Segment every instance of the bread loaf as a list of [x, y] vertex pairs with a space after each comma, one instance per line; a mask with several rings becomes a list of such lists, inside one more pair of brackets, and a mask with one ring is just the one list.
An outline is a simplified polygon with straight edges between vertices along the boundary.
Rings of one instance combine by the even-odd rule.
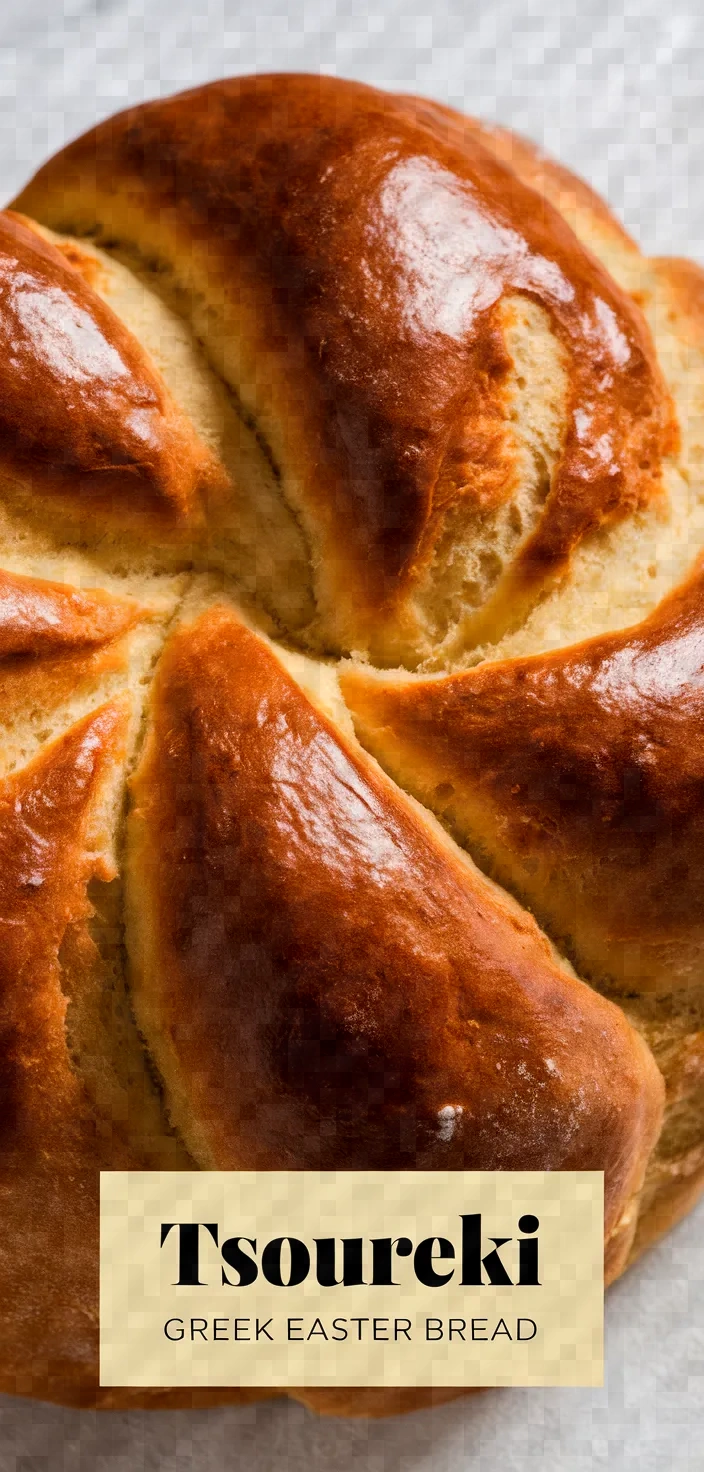
[[[605, 1171], [605, 1269], [608, 1282], [691, 1205], [704, 1184], [704, 1048], [699, 889], [704, 857], [704, 582], [704, 275], [687, 261], [647, 261], [589, 189], [523, 141], [436, 104], [329, 78], [288, 75], [233, 79], [131, 109], [91, 131], [47, 163], [0, 219], [0, 762], [0, 962], [4, 1107], [0, 1132], [0, 1388], [84, 1407], [203, 1406], [265, 1398], [269, 1391], [101, 1390], [98, 1385], [98, 1175], [104, 1169], [593, 1169]], [[331, 1414], [385, 1415], [453, 1398], [458, 1390], [299, 1390], [288, 1393]]]

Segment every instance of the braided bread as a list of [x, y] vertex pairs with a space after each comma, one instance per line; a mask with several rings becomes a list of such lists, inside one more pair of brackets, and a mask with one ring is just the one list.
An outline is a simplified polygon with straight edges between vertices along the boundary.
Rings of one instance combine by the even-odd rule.
[[[606, 1281], [690, 1207], [704, 1184], [704, 1058], [698, 889], [704, 855], [702, 727], [704, 484], [704, 275], [686, 261], [646, 260], [590, 190], [526, 143], [432, 103], [329, 78], [288, 75], [232, 79], [133, 109], [99, 126], [47, 163], [0, 219], [0, 663], [0, 961], [3, 1079], [0, 1387], [81, 1406], [206, 1405], [263, 1398], [268, 1391], [100, 1390], [97, 1366], [99, 1169], [439, 1168], [604, 1170]], [[452, 1398], [458, 1390], [290, 1391], [319, 1410], [372, 1416]]]

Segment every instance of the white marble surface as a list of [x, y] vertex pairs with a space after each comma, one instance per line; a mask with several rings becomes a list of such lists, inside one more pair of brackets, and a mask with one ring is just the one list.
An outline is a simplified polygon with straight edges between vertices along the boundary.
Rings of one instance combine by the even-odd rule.
[[[699, 4], [573, 0], [571, 5], [500, 0], [216, 0], [4, 0], [0, 17], [0, 193], [7, 200], [44, 156], [93, 122], [132, 101], [173, 91], [212, 77], [254, 70], [320, 70], [427, 93], [523, 131], [556, 153], [605, 193], [627, 225], [651, 252], [691, 254], [704, 263], [704, 12]], [[610, 1291], [607, 1306], [607, 1379], [603, 1391], [490, 1391], [438, 1410], [383, 1423], [324, 1421], [284, 1401], [240, 1411], [95, 1415], [0, 1399], [0, 1467], [3, 1472], [225, 1472], [239, 1466], [251, 1472], [340, 1472], [355, 1465], [362, 1472], [500, 1472], [585, 1472], [592, 1468], [624, 1472], [693, 1472], [704, 1468], [704, 1206]]]

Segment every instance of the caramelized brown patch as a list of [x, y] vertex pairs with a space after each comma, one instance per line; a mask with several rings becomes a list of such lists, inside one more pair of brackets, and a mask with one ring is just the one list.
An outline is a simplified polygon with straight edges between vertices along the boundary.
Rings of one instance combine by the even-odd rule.
[[0, 1204], [4, 1229], [0, 1241], [0, 1284], [4, 1321], [0, 1366], [3, 1383], [18, 1392], [51, 1394], [56, 1384], [95, 1375], [97, 1349], [98, 1173], [100, 1166], [122, 1168], [129, 1164], [119, 1131], [99, 1131], [80, 1081], [71, 1065], [65, 1037], [65, 1011], [59, 952], [67, 928], [84, 924], [91, 911], [86, 890], [91, 878], [111, 879], [112, 867], [89, 850], [88, 827], [110, 768], [123, 752], [127, 716], [118, 704], [110, 704], [89, 715], [18, 774], [0, 783], [0, 1044], [2, 1063], [0, 1114]]
[[203, 493], [222, 482], [223, 472], [172, 401], [161, 378], [138, 343], [65, 256], [11, 212], [0, 213], [0, 430], [5, 468], [29, 478], [35, 493], [59, 489], [79, 505], [127, 521], [142, 514], [177, 524], [201, 520]]
[[139, 1022], [164, 1077], [170, 1109], [197, 1161], [207, 1168], [602, 1168], [606, 1171], [607, 1227], [611, 1231], [658, 1131], [661, 1085], [652, 1060], [620, 1012], [556, 966], [535, 924], [445, 844], [380, 772], [315, 709], [266, 644], [226, 610], [214, 610], [170, 641], [156, 677], [151, 736], [133, 788], [135, 805], [128, 839], [132, 921], [128, 933]]
[[623, 988], [691, 989], [692, 1001], [702, 1000], [704, 848], [704, 571], [701, 567], [641, 625], [558, 651], [483, 666], [437, 680], [377, 681], [360, 671], [343, 673], [341, 684], [363, 740], [387, 765], [485, 854], [499, 876], [520, 892], [575, 956], [580, 969]]
[[497, 306], [510, 293], [524, 293], [544, 307], [567, 356], [570, 391], [565, 442], [541, 519], [523, 549], [513, 580], [518, 598], [556, 573], [588, 530], [645, 506], [660, 490], [660, 458], [675, 446], [674, 419], [647, 327], [637, 307], [579, 241], [554, 207], [490, 149], [461, 115], [423, 100], [394, 96], [338, 79], [289, 75], [232, 79], [135, 108], [99, 126], [47, 165], [23, 196], [28, 208], [41, 208], [46, 189], [60, 190], [63, 177], [72, 196], [89, 175], [108, 194], [118, 179], [133, 208], [171, 223], [177, 270], [184, 250], [202, 251], [236, 301], [242, 284], [256, 306], [251, 351], [270, 387], [269, 354], [301, 389], [305, 407], [285, 409], [305, 418], [305, 475], [327, 523], [334, 511], [375, 603], [394, 599], [431, 554], [438, 517], [456, 500], [483, 508], [506, 495], [507, 469], [501, 431], [507, 358], [497, 326]]
[[3, 1163], [7, 1165], [7, 1150], [47, 1149], [50, 1138], [60, 1139], [62, 1114], [74, 1110], [82, 1090], [69, 1064], [64, 1033], [65, 1000], [61, 989], [58, 953], [66, 928], [90, 914], [86, 891], [90, 877], [111, 878], [104, 861], [85, 853], [85, 827], [108, 763], [113, 762], [125, 738], [125, 714], [120, 706], [112, 703], [86, 717], [36, 758], [28, 767], [0, 783], [0, 967], [4, 1108], [0, 1111]]

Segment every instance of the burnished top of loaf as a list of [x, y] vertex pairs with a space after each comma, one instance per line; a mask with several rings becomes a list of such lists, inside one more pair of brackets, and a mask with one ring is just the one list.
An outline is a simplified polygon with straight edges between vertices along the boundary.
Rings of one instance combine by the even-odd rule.
[[389, 650], [422, 638], [411, 604], [422, 591], [450, 527], [460, 542], [464, 527], [494, 519], [514, 501], [519, 459], [507, 383], [512, 365], [502, 308], [519, 296], [540, 308], [538, 336], [547, 332], [566, 380], [553, 473], [499, 577], [488, 581], [478, 627], [500, 631], [563, 567], [585, 533], [645, 506], [661, 492], [661, 461], [677, 440], [669, 397], [642, 313], [549, 203], [485, 143], [482, 131], [448, 108], [329, 78], [284, 75], [231, 79], [127, 112], [101, 125], [48, 164], [22, 197], [23, 208], [51, 202], [51, 221], [76, 228], [97, 218], [84, 192], [111, 199], [109, 228], [133, 234], [136, 211], [143, 245], [204, 294], [216, 312], [230, 307], [240, 335], [245, 401], [264, 426], [276, 415], [272, 446], [283, 474], [291, 475], [322, 558], [338, 573], [326, 596], [326, 643], [344, 616], [343, 645], [382, 648], [373, 626], [386, 626]]
[[[210, 1169], [403, 1169], [605, 1169], [605, 1233], [612, 1238], [638, 1172], [634, 1128], [649, 1142], [659, 1107], [659, 1079], [642, 1043], [617, 1010], [561, 968], [531, 918], [481, 875], [304, 693], [267, 645], [225, 608], [214, 608], [171, 640], [156, 677], [150, 738], [135, 784], [130, 836], [136, 1006], [142, 1027], [170, 1091], [172, 1113], [196, 1161]], [[213, 911], [213, 896], [226, 892], [232, 899]]]
[[[432, 103], [328, 78], [288, 76], [225, 80], [112, 118], [49, 161], [0, 221], [3, 454], [0, 458], [0, 659], [1, 663], [0, 922], [14, 928], [3, 960], [14, 1115], [0, 1145], [7, 1197], [23, 1212], [40, 1168], [29, 1157], [53, 1105], [51, 1219], [59, 1219], [69, 1179], [81, 1180], [80, 1234], [71, 1291], [34, 1324], [30, 1299], [11, 1307], [12, 1260], [0, 1242], [0, 1284], [11, 1320], [1, 1383], [83, 1402], [97, 1400], [94, 1290], [98, 1163], [198, 1167], [426, 1166], [605, 1169], [607, 1276], [690, 1202], [704, 1179], [700, 782], [701, 572], [691, 570], [704, 539], [704, 293], [696, 266], [646, 261], [592, 192], [524, 142]], [[37, 1293], [46, 1274], [38, 1222], [31, 1245]], [[28, 956], [42, 984], [24, 1008]], [[32, 1085], [44, 1048], [50, 1061], [46, 1088]]]

